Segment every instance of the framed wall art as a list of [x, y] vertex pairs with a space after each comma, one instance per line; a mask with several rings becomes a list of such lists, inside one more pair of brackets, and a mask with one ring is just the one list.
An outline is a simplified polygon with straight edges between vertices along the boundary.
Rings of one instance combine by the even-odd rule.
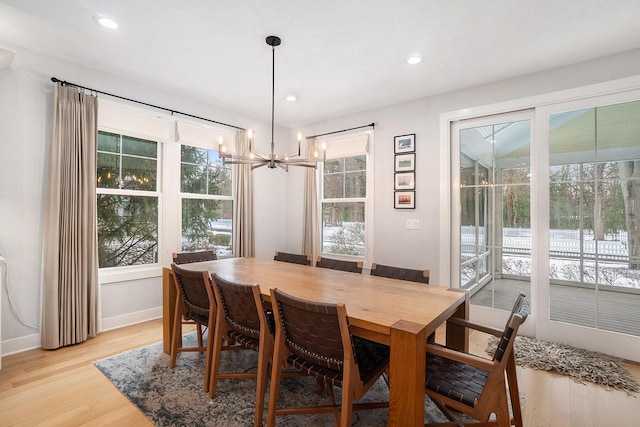
[[408, 153], [415, 152], [415, 134], [408, 134], [406, 135], [394, 136], [394, 150], [395, 154]]
[[410, 154], [403, 154], [395, 156], [395, 165], [394, 172], [407, 172], [415, 170], [415, 160], [416, 154], [412, 153]]
[[396, 191], [394, 194], [394, 208], [399, 209], [415, 209], [415, 191]]
[[394, 189], [397, 190], [415, 190], [415, 172], [401, 172], [395, 174], [395, 178]]

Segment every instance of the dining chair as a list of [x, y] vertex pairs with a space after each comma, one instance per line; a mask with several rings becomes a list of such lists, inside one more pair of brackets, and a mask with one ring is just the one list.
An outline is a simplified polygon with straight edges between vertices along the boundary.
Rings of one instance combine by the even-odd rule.
[[429, 284], [429, 269], [421, 270], [417, 270], [399, 267], [396, 267], [378, 264], [374, 262], [372, 264], [370, 274], [376, 276], [396, 279]]
[[[352, 410], [381, 408], [388, 407], [388, 402], [378, 402], [354, 404], [354, 400], [361, 399], [389, 365], [390, 355], [389, 347], [351, 334], [345, 305], [315, 302], [294, 297], [276, 289], [271, 289], [271, 303], [274, 309], [275, 327], [275, 342], [273, 366], [294, 367], [313, 376], [326, 385], [331, 401], [331, 405], [289, 408], [278, 408], [278, 400], [281, 376], [280, 369], [272, 369], [268, 414], [268, 426], [273, 427], [277, 415], [304, 414], [319, 412], [332, 412], [336, 425], [351, 426]], [[333, 386], [342, 387], [342, 397], [340, 406], [336, 402]]]
[[[209, 384], [211, 352], [213, 345], [213, 335], [216, 313], [216, 305], [208, 271], [197, 271], [187, 270], [173, 263], [172, 266], [174, 282], [176, 289], [176, 303], [170, 357], [170, 368], [174, 368], [176, 364], [177, 354], [181, 352], [191, 352], [196, 351], [206, 353], [204, 384], [204, 390], [208, 391]], [[197, 347], [182, 347], [182, 326], [185, 320], [190, 321], [196, 324], [199, 334]], [[202, 327], [206, 327], [208, 332], [206, 346], [202, 341]]]
[[325, 268], [344, 271], [358, 273], [362, 273], [363, 265], [363, 261], [350, 261], [340, 260], [328, 258], [324, 258], [319, 256], [316, 263], [316, 267]]
[[[187, 252], [173, 253], [172, 255], [173, 263], [178, 264], [183, 264], [199, 262], [213, 260], [217, 260], [217, 252], [215, 248], [214, 249], [191, 252]], [[183, 319], [182, 324], [195, 324], [197, 334], [198, 346], [203, 347], [203, 335], [202, 326], [194, 322], [187, 319]]]
[[[497, 427], [513, 426], [523, 427], [516, 370], [514, 343], [519, 327], [526, 319], [530, 312], [529, 303], [524, 294], [520, 294], [517, 298], [506, 324], [504, 331], [470, 322], [462, 319], [449, 319], [447, 322], [497, 336], [500, 340], [491, 360], [486, 358], [455, 350], [435, 344], [427, 343], [425, 392], [449, 420], [455, 425], [463, 426], [451, 409], [466, 414], [486, 426], [492, 413], [495, 414]], [[510, 416], [508, 402], [507, 391], [511, 402], [513, 417]]]
[[[257, 380], [254, 426], [262, 426], [264, 407], [264, 400], [269, 373], [269, 368], [272, 358], [274, 345], [273, 324], [273, 314], [265, 308], [259, 285], [255, 284], [245, 284], [225, 279], [214, 273], [213, 280], [213, 291], [218, 307], [214, 337], [211, 374], [209, 388], [209, 397], [215, 397], [218, 379], [237, 379], [252, 378]], [[221, 353], [224, 341], [235, 345], [237, 349], [246, 349], [258, 352], [258, 362], [257, 373], [237, 372], [220, 373], [220, 365]]]
[[200, 262], [214, 260], [218, 259], [217, 255], [217, 251], [215, 248], [213, 249], [191, 252], [187, 252], [173, 253], [172, 255], [173, 263], [180, 264]]
[[293, 263], [297, 264], [310, 266], [312, 259], [310, 255], [295, 254], [283, 252], [276, 251], [274, 256], [274, 260], [279, 261]]

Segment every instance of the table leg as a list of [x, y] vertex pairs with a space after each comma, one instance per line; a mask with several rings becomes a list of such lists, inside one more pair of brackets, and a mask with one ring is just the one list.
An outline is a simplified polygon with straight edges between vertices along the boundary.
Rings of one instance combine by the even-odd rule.
[[399, 321], [392, 326], [390, 337], [390, 362], [389, 407], [388, 426], [424, 426], [424, 394], [426, 355], [425, 345], [426, 341], [426, 327], [414, 323], [403, 321]]
[[[446, 346], [460, 351], [469, 352], [469, 329], [465, 327], [447, 323], [446, 328]], [[452, 316], [458, 318], [468, 320], [469, 316], [469, 293], [463, 290], [449, 289], [450, 291], [459, 292], [466, 292], [465, 302], [460, 305]]]
[[167, 268], [163, 268], [162, 281], [163, 313], [163, 351], [167, 354], [171, 354], [171, 344], [175, 314], [176, 294], [176, 290], [173, 281], [173, 272]]

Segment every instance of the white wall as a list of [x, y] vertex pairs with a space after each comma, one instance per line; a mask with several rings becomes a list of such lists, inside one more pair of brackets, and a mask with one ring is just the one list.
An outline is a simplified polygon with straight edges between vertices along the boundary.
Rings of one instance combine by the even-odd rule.
[[[442, 138], [439, 127], [440, 114], [446, 112], [514, 99], [636, 75], [640, 70], [640, 49], [610, 57], [505, 81], [355, 114], [306, 126], [302, 130], [307, 136], [375, 122], [375, 249], [373, 258], [376, 262], [431, 269], [433, 283], [439, 282], [440, 230], [444, 222], [440, 215], [440, 187], [448, 178], [441, 176], [439, 160]], [[38, 325], [40, 320], [40, 288], [42, 231], [46, 154], [51, 124], [52, 76], [90, 87], [182, 111], [257, 130], [257, 151], [269, 151], [270, 124], [240, 114], [190, 100], [99, 72], [70, 64], [0, 43], [4, 47], [17, 52], [12, 68], [0, 71], [0, 251], [8, 260], [12, 296], [18, 310], [27, 323]], [[254, 172], [256, 256], [269, 259], [275, 250], [301, 251], [303, 170], [294, 168], [289, 172], [262, 168]], [[101, 286], [102, 328], [111, 328], [159, 315], [161, 288], [158, 268], [158, 277], [111, 283]], [[393, 210], [393, 136], [415, 132], [417, 151], [416, 210]], [[2, 346], [4, 355], [40, 345], [39, 333], [19, 323], [11, 313], [3, 289], [2, 308]], [[277, 128], [276, 133], [276, 150], [287, 151], [281, 141], [295, 141], [293, 132]], [[420, 230], [406, 230], [406, 219], [420, 219]]]
[[[256, 130], [257, 134], [256, 146], [261, 151], [269, 150], [270, 124], [241, 114], [190, 100], [99, 72], [64, 62], [0, 42], [0, 47], [15, 51], [16, 55], [10, 69], [0, 70], [0, 251], [6, 259], [9, 267], [9, 284], [12, 299], [20, 316], [26, 323], [39, 328], [43, 215], [44, 211], [47, 151], [51, 126], [53, 85], [50, 80], [52, 76], [89, 87], [223, 122]], [[135, 280], [123, 280], [111, 277], [101, 287], [101, 329], [109, 329], [161, 316], [161, 268], [156, 268], [149, 278], [148, 272]], [[287, 205], [286, 172], [264, 169], [254, 172], [256, 198], [256, 254], [260, 257], [271, 257], [274, 251], [286, 246], [288, 229], [280, 207]], [[2, 355], [40, 346], [39, 330], [22, 325], [11, 311], [6, 290], [2, 288], [1, 327]], [[161, 255], [161, 264], [168, 264], [170, 255], [177, 248], [166, 248]], [[288, 130], [276, 127], [276, 138], [288, 140]]]

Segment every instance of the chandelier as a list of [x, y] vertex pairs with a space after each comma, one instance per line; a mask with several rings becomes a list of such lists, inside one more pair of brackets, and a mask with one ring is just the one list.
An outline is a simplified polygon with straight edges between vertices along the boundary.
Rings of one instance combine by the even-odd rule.
[[271, 116], [271, 137], [270, 154], [258, 154], [253, 151], [253, 134], [250, 129], [248, 133], [249, 143], [249, 155], [240, 155], [227, 153], [224, 146], [220, 143], [219, 148], [220, 157], [223, 159], [223, 165], [234, 164], [245, 164], [252, 165], [251, 170], [264, 166], [266, 166], [271, 169], [278, 167], [288, 171], [288, 166], [298, 166], [312, 168], [316, 168], [317, 163], [326, 160], [326, 145], [323, 144], [323, 158], [319, 159], [318, 150], [314, 150], [313, 158], [305, 158], [301, 157], [301, 141], [302, 135], [298, 132], [298, 148], [297, 153], [279, 155], [275, 155], [274, 128], [275, 80], [275, 47], [281, 45], [281, 39], [276, 36], [268, 36], [266, 39], [266, 44], [272, 47], [272, 93]]

